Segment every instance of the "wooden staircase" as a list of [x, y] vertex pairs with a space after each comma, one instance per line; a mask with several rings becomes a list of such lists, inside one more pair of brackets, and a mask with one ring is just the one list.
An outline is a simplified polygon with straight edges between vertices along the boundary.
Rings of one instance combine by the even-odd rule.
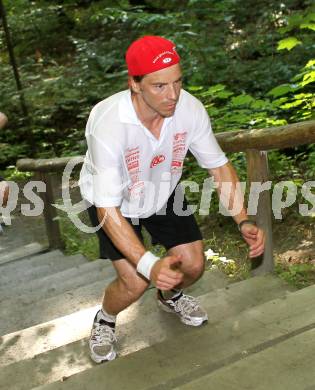
[[274, 276], [266, 275], [231, 284], [227, 278], [217, 270], [207, 270], [201, 280], [187, 290], [191, 294], [199, 297], [200, 302], [208, 310], [209, 322], [199, 328], [186, 327], [175, 316], [161, 311], [157, 308], [154, 288], [150, 288], [141, 299], [119, 315], [117, 324], [118, 352], [119, 357], [114, 361], [97, 365], [90, 360], [87, 342], [93, 318], [99, 306], [104, 288], [116, 275], [109, 261], [104, 260], [88, 261], [81, 255], [68, 256], [57, 250], [51, 252], [30, 254], [23, 257], [7, 256], [7, 260], [0, 262], [0, 307], [1, 311], [0, 330], [0, 388], [6, 390], [35, 390], [148, 389], [201, 389], [232, 390], [237, 389], [308, 390], [315, 389], [315, 374], [313, 361], [315, 346], [315, 286], [296, 291]]

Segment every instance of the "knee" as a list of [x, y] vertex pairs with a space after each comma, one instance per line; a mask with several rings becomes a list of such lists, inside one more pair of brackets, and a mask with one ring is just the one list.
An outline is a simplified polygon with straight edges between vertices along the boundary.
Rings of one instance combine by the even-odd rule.
[[188, 273], [190, 278], [191, 278], [195, 281], [199, 279], [203, 274], [205, 269], [205, 260], [203, 256], [202, 256], [199, 258], [194, 260], [194, 261], [189, 268], [189, 269]]

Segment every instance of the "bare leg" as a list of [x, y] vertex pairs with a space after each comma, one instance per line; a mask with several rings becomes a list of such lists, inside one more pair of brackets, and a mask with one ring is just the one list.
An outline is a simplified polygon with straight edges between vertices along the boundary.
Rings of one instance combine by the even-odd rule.
[[104, 295], [102, 307], [108, 314], [115, 315], [125, 309], [140, 298], [149, 286], [149, 282], [138, 274], [134, 266], [125, 259], [120, 259], [122, 260], [113, 261], [113, 266], [115, 267], [117, 274], [117, 278], [111, 283], [107, 287]]
[[167, 253], [174, 255], [182, 255], [181, 265], [179, 268], [184, 274], [184, 278], [183, 282], [176, 287], [182, 289], [191, 285], [197, 281], [202, 275], [204, 271], [205, 265], [204, 255], [203, 250], [203, 244], [201, 240], [199, 240], [191, 243], [183, 244], [177, 246], [170, 249]]
[[[207, 312], [203, 309], [195, 298], [184, 293], [178, 294], [175, 299], [174, 291], [163, 291], [163, 293], [158, 293], [158, 304], [162, 310], [173, 313], [180, 317], [180, 321], [189, 326], [199, 326], [208, 320]], [[175, 287], [177, 289], [184, 289], [198, 280], [203, 273], [205, 264], [202, 241], [200, 240], [194, 242], [180, 245], [172, 248], [169, 252], [171, 254], [182, 255], [181, 265], [178, 267], [184, 275], [183, 282]]]
[[[102, 305], [107, 314], [116, 315], [123, 310], [139, 299], [149, 286], [149, 282], [138, 274], [134, 266], [125, 259], [121, 259], [113, 262], [118, 277], [106, 288]], [[192, 243], [184, 244], [174, 247], [169, 250], [170, 254], [182, 254], [182, 263], [180, 267], [181, 270], [184, 274], [184, 281], [176, 288], [185, 288], [197, 281], [202, 276], [204, 269], [204, 258], [202, 241], [199, 240]]]

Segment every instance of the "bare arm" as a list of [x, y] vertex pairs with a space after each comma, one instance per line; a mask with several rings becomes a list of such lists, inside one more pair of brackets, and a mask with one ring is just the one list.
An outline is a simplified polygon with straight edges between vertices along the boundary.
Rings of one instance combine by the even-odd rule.
[[[137, 236], [133, 229], [117, 207], [110, 207], [106, 208], [97, 208], [97, 216], [105, 232], [114, 244], [125, 257], [129, 261], [137, 268], [137, 266], [142, 256], [145, 254], [146, 250], [144, 246]], [[181, 261], [178, 256], [167, 256], [155, 262], [151, 270], [149, 279], [153, 281], [156, 287], [162, 290], [170, 290], [183, 281], [183, 274], [171, 268]]]
[[[244, 201], [240, 186], [238, 185], [239, 181], [237, 174], [230, 162], [220, 167], [208, 170], [209, 174], [213, 177], [218, 186], [217, 189], [220, 201], [227, 210], [231, 209], [234, 205], [239, 212], [233, 216], [234, 220], [238, 224], [244, 220], [248, 219], [247, 213], [244, 205]], [[265, 238], [264, 232], [258, 227], [248, 224], [243, 224], [241, 230], [241, 232], [250, 249], [249, 256], [253, 258], [259, 256], [264, 252]], [[230, 186], [223, 185], [223, 183], [231, 183]]]
[[110, 207], [106, 208], [97, 208], [97, 215], [100, 222], [103, 221], [102, 227], [106, 233], [113, 243], [120, 251], [130, 262], [136, 266], [139, 260], [144, 254], [146, 250], [144, 246], [137, 236], [133, 229], [117, 207]]
[[[230, 162], [228, 163], [218, 168], [210, 169], [208, 171], [211, 177], [213, 175], [214, 180], [218, 184], [217, 190], [220, 200], [224, 207], [228, 210], [232, 208], [234, 203], [237, 203], [233, 206], [237, 209], [241, 211], [233, 217], [237, 224], [246, 219], [248, 219], [247, 213], [243, 203], [243, 195], [240, 190], [240, 187], [236, 185], [239, 181], [237, 174], [234, 168]], [[231, 183], [231, 187], [224, 186], [223, 183]]]

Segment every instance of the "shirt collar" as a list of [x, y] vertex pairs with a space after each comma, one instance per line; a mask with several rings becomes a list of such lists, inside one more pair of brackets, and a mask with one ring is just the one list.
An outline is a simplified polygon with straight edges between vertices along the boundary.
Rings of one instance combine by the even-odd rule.
[[119, 113], [120, 121], [123, 123], [137, 124], [138, 125], [140, 121], [139, 120], [136, 114], [131, 98], [131, 91], [127, 90], [125, 94], [123, 96], [119, 103]]

